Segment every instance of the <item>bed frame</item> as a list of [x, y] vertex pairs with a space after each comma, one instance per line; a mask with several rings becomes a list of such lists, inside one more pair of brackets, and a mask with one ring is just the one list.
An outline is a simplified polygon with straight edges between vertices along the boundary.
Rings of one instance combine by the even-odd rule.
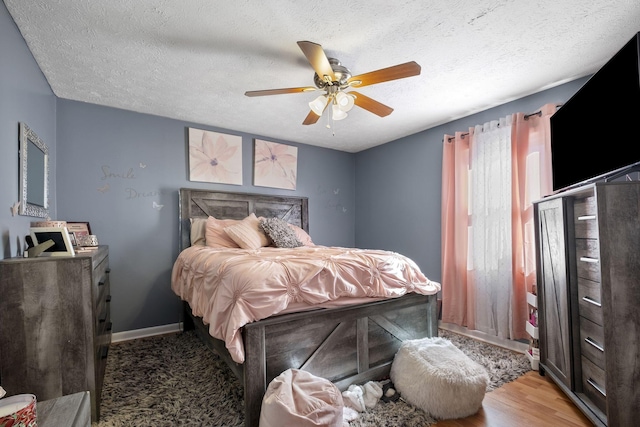
[[[362, 384], [371, 380], [379, 380], [388, 376], [395, 354], [404, 340], [436, 336], [438, 319], [436, 295], [408, 294], [399, 298], [345, 307], [309, 311], [275, 316], [245, 325], [242, 330], [246, 361], [242, 365], [233, 361], [223, 341], [211, 337], [201, 318], [193, 316], [188, 303], [184, 303], [184, 330], [194, 329], [203, 342], [225, 360], [244, 386], [245, 426], [250, 427], [258, 426], [262, 400], [269, 382], [288, 368], [303, 369], [333, 382], [343, 391], [351, 384]], [[225, 192], [182, 188], [180, 192], [180, 251], [190, 246], [190, 219], [213, 216], [219, 219], [243, 219], [253, 211], [257, 216], [282, 218], [308, 231], [308, 198], [302, 197], [278, 196], [259, 194]]]

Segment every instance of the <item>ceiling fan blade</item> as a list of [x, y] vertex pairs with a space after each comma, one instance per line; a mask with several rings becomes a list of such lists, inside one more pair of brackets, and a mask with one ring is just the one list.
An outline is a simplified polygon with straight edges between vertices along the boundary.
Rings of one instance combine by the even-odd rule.
[[321, 117], [311, 110], [303, 122], [303, 125], [308, 125], [315, 124], [319, 119]]
[[282, 94], [297, 93], [304, 92], [317, 91], [318, 89], [314, 87], [298, 87], [294, 88], [287, 88], [266, 90], [248, 91], [244, 94], [249, 97], [261, 96]]
[[366, 96], [354, 91], [347, 92], [355, 97], [354, 104], [377, 115], [381, 117], [387, 116], [393, 112], [393, 108], [387, 106]]
[[421, 71], [421, 66], [414, 61], [405, 63], [351, 77], [347, 82], [353, 87], [361, 87], [378, 83], [404, 78], [412, 76], [419, 75]]
[[327, 57], [321, 45], [307, 41], [298, 41], [297, 43], [303, 52], [318, 76], [323, 80], [328, 80], [329, 83], [335, 81], [336, 79], [335, 75]]

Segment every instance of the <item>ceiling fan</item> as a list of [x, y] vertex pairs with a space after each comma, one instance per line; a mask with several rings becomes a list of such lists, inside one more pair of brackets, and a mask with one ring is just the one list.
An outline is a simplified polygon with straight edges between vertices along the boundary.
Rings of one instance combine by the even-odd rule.
[[327, 57], [321, 45], [308, 41], [298, 41], [297, 43], [305, 55], [315, 72], [314, 79], [315, 86], [249, 91], [244, 94], [250, 97], [315, 91], [324, 90], [325, 94], [319, 96], [309, 103], [310, 110], [302, 125], [315, 124], [330, 105], [332, 120], [341, 120], [347, 117], [347, 112], [355, 105], [381, 117], [389, 115], [394, 109], [353, 90], [345, 91], [347, 89], [357, 88], [388, 81], [419, 75], [421, 71], [420, 65], [413, 61], [354, 76], [337, 59]]

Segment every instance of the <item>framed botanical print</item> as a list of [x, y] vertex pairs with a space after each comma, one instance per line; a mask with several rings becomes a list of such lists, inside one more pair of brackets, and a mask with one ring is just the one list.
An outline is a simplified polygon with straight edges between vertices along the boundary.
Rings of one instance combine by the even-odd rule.
[[254, 185], [259, 186], [295, 190], [297, 179], [297, 165], [298, 147], [255, 139], [254, 168]]
[[240, 185], [242, 185], [242, 137], [238, 136], [193, 128], [189, 128], [188, 132], [189, 146], [189, 180], [193, 181]]

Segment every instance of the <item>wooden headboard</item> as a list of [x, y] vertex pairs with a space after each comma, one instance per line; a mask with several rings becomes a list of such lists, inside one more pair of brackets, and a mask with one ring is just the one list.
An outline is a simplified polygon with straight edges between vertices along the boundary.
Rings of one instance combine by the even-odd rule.
[[179, 217], [180, 251], [190, 246], [190, 219], [197, 218], [206, 218], [212, 216], [218, 219], [243, 219], [252, 213], [259, 217], [277, 217], [300, 227], [308, 232], [308, 198], [247, 193], [215, 191], [198, 189], [181, 188], [179, 195]]

